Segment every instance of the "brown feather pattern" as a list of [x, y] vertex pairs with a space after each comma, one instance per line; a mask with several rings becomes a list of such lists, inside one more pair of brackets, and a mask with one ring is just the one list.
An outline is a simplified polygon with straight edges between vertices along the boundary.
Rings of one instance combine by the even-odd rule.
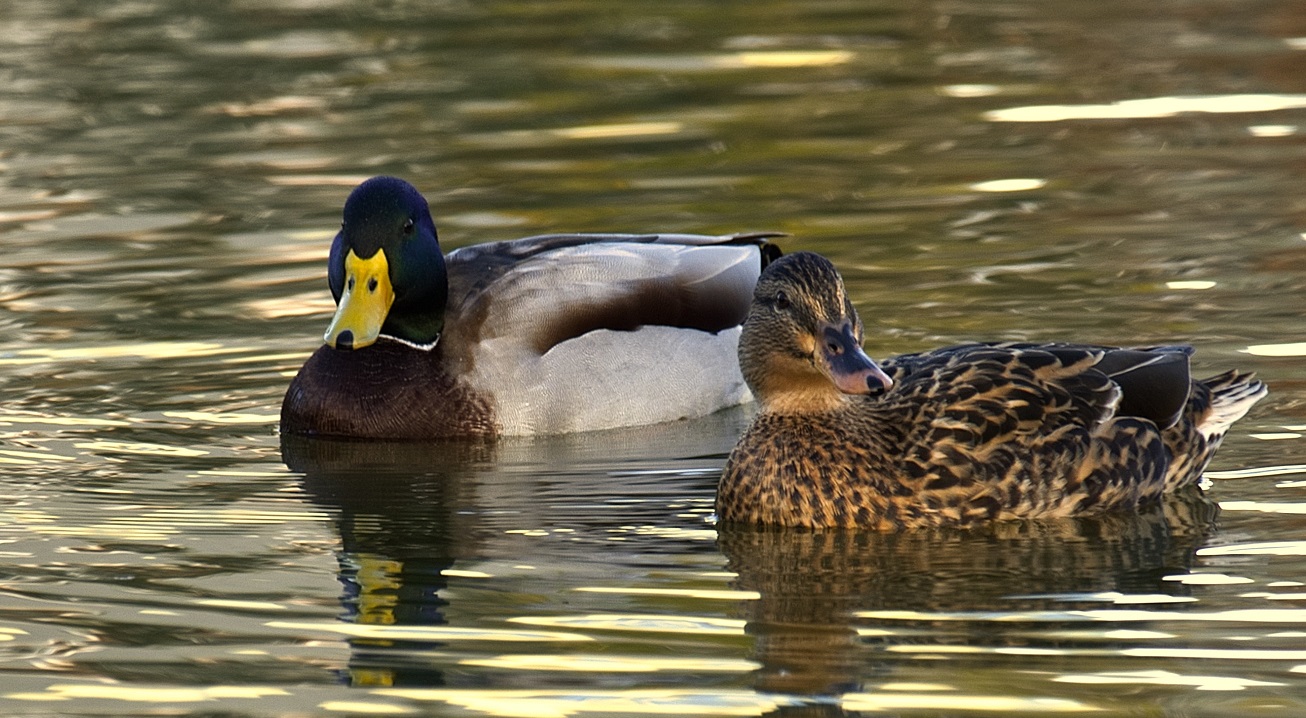
[[[886, 393], [868, 396], [818, 395], [812, 388], [819, 366], [804, 375], [791, 356], [811, 329], [811, 318], [859, 323], [833, 267], [817, 254], [798, 253], [779, 259], [761, 276], [740, 344], [741, 368], [763, 408], [730, 456], [718, 490], [717, 513], [722, 521], [812, 527], [863, 527], [885, 530], [934, 526], [967, 526], [994, 520], [1067, 517], [1136, 507], [1157, 501], [1162, 494], [1197, 481], [1228, 426], [1265, 394], [1265, 386], [1248, 374], [1232, 372], [1199, 382], [1189, 377], [1186, 346], [1132, 349], [1066, 344], [968, 344], [889, 359], [882, 367], [895, 383]], [[1150, 381], [1116, 381], [1111, 376], [1144, 365]], [[845, 307], [852, 317], [829, 316], [835, 307]], [[1123, 406], [1147, 407], [1131, 414]], [[788, 302], [774, 302], [780, 291]]]

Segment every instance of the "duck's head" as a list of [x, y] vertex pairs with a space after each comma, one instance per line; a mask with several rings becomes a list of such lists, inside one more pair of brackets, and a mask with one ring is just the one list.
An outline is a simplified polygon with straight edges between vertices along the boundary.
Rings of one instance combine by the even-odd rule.
[[448, 290], [444, 259], [426, 199], [409, 182], [393, 177], [373, 177], [355, 188], [344, 203], [342, 227], [334, 239], [329, 255], [328, 280], [338, 308], [324, 337], [327, 344], [340, 350], [357, 349], [373, 344], [381, 334], [421, 347], [433, 345], [441, 333]]
[[848, 394], [875, 394], [889, 389], [893, 382], [862, 350], [863, 327], [835, 267], [822, 256], [809, 252], [798, 252], [778, 258], [767, 267], [756, 285], [753, 301], [743, 327], [738, 351], [744, 379], [765, 409], [795, 412], [826, 409], [843, 401]]

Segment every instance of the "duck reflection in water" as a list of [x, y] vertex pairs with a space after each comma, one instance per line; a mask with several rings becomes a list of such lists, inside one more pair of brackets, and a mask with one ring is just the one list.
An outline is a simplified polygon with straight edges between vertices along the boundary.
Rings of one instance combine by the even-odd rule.
[[[708, 513], [720, 463], [749, 417], [740, 409], [699, 420], [605, 432], [482, 443], [452, 442], [365, 442], [282, 435], [282, 456], [289, 469], [303, 474], [302, 484], [311, 499], [331, 516], [340, 537], [338, 556], [344, 623], [390, 630], [352, 632], [347, 680], [355, 685], [481, 687], [488, 674], [466, 668], [465, 659], [489, 659], [501, 653], [533, 652], [547, 656], [562, 650], [555, 639], [503, 619], [567, 613], [591, 598], [599, 606], [611, 600], [603, 594], [574, 594], [570, 588], [609, 583], [615, 573], [642, 573], [649, 557], [618, 538], [629, 525], [666, 525], [666, 506], [696, 499], [704, 514]], [[676, 557], [718, 567], [717, 551], [709, 539], [675, 543]], [[592, 681], [623, 685], [627, 674], [590, 675]], [[456, 638], [423, 637], [423, 626], [431, 636], [452, 632]], [[542, 527], [549, 537], [528, 536]], [[495, 574], [466, 576], [457, 570]]]
[[[338, 557], [344, 622], [377, 626], [441, 626], [449, 624], [444, 612], [447, 602], [439, 593], [449, 585], [443, 572], [459, 560], [477, 555], [473, 517], [457, 509], [473, 503], [468, 494], [474, 490], [468, 476], [494, 458], [493, 445], [456, 442], [433, 444], [323, 440], [285, 435], [282, 439], [283, 460], [292, 470], [303, 473], [303, 486], [314, 501], [331, 513], [342, 541]], [[439, 643], [405, 640], [402, 647], [390, 639], [357, 637], [350, 639], [351, 657], [346, 681], [354, 685], [443, 685], [442, 671], [421, 660], [421, 652], [441, 649]]]
[[[735, 588], [758, 592], [761, 598], [743, 605], [749, 633], [756, 638], [752, 658], [763, 666], [756, 675], [757, 691], [825, 697], [813, 703], [780, 709], [782, 715], [843, 715], [833, 702], [846, 693], [874, 693], [880, 682], [867, 679], [880, 674], [886, 682], [897, 680], [893, 654], [884, 648], [905, 644], [994, 647], [1010, 646], [1056, 648], [1076, 640], [1000, 631], [991, 620], [932, 622], [930, 614], [984, 612], [1014, 613], [1103, 607], [1102, 602], [1074, 601], [1073, 595], [1103, 593], [1183, 595], [1190, 587], [1163, 577], [1188, 571], [1219, 510], [1194, 489], [1172, 497], [1140, 513], [1124, 512], [1095, 517], [1036, 522], [1005, 522], [970, 531], [943, 529], [892, 533], [852, 530], [804, 530], [721, 524], [717, 543], [737, 577]], [[888, 611], [911, 612], [915, 617], [897, 621], [859, 615]], [[1056, 671], [1053, 658], [1040, 658], [1046, 670]], [[1094, 640], [1093, 647], [1110, 649], [1110, 641]], [[948, 683], [948, 673], [940, 672], [937, 682]]]

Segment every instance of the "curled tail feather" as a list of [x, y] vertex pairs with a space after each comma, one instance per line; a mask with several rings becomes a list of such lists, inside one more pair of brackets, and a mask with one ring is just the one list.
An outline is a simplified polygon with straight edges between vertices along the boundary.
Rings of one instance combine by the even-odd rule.
[[1205, 417], [1199, 420], [1196, 428], [1208, 442], [1219, 440], [1233, 423], [1244, 416], [1254, 404], [1266, 395], [1268, 391], [1264, 383], [1255, 379], [1254, 373], [1231, 371], [1200, 381], [1210, 391], [1210, 404]]
[[1166, 488], [1170, 491], [1198, 481], [1230, 426], [1245, 415], [1256, 402], [1266, 395], [1267, 389], [1263, 382], [1255, 379], [1254, 373], [1229, 371], [1194, 383], [1187, 407], [1179, 423], [1163, 432], [1164, 440], [1170, 451], [1171, 463], [1166, 475]]

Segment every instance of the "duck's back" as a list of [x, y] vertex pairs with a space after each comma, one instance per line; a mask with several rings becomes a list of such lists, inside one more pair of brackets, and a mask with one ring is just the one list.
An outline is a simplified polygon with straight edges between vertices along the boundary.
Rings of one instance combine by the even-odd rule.
[[740, 325], [769, 250], [761, 234], [718, 237], [691, 235], [555, 235], [463, 248], [447, 256], [450, 287], [445, 349], [472, 390], [492, 397], [500, 434], [564, 433], [661, 422], [704, 415], [751, 399], [735, 359]]

